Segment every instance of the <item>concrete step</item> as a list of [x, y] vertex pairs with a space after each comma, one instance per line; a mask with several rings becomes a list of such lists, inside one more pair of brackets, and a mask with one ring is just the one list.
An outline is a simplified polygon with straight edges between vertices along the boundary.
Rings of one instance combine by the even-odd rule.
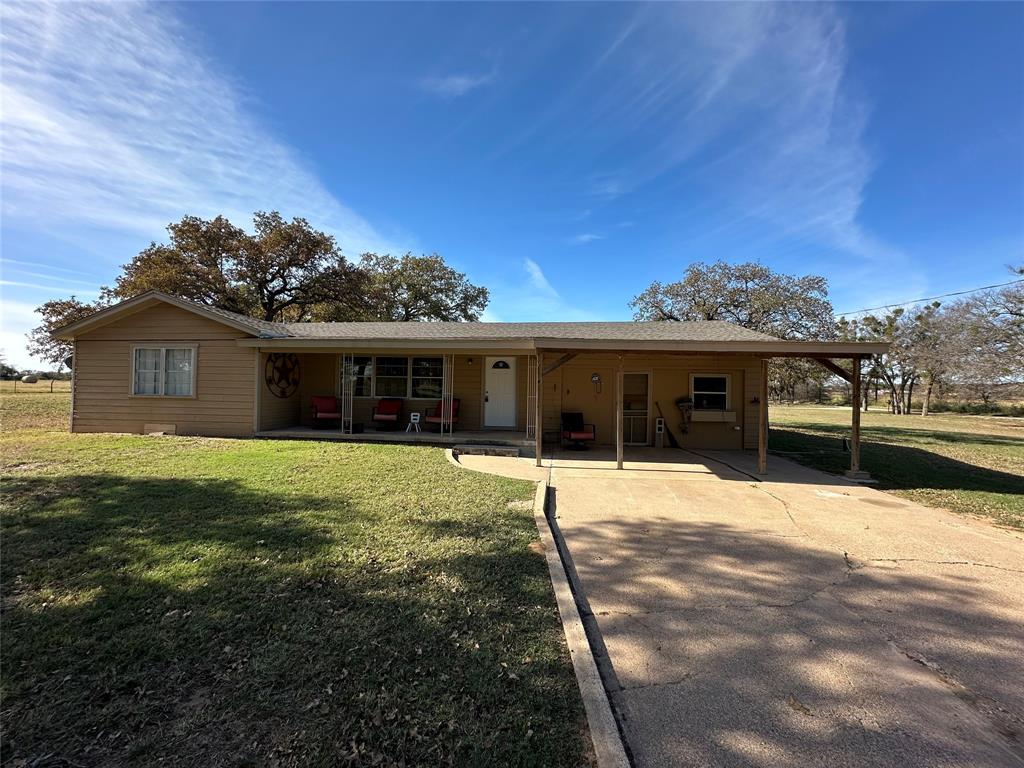
[[519, 457], [521, 450], [517, 447], [505, 445], [469, 444], [463, 444], [454, 446], [453, 451], [458, 454], [471, 455], [483, 455], [513, 457]]

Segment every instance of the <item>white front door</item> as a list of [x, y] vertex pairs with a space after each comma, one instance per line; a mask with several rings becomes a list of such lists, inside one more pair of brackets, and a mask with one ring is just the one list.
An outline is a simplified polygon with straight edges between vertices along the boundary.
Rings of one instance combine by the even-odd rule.
[[516, 420], [516, 357], [486, 357], [485, 362], [484, 427], [514, 428]]

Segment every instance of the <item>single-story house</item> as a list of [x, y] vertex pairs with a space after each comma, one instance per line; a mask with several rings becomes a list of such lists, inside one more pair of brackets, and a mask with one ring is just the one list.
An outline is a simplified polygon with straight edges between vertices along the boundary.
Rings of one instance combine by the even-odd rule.
[[[676, 444], [697, 449], [759, 449], [763, 470], [767, 436], [767, 360], [784, 356], [812, 358], [860, 388], [859, 364], [849, 370], [833, 362], [838, 359], [858, 360], [887, 349], [884, 344], [825, 341], [786, 341], [724, 322], [358, 322], [290, 323], [262, 321], [157, 292], [146, 292], [60, 329], [54, 335], [73, 342], [73, 398], [70, 428], [74, 432], [169, 433], [225, 437], [314, 436], [313, 398], [335, 404], [338, 412], [316, 435], [371, 439], [397, 436], [373, 428], [388, 426], [411, 439], [427, 437], [414, 428], [433, 427], [431, 442], [457, 442], [470, 437], [527, 446], [540, 458], [544, 447], [567, 438], [564, 414], [570, 414], [589, 442], [616, 447], [620, 462], [624, 446]], [[852, 471], [859, 470], [859, 415], [852, 408]], [[384, 402], [395, 417], [389, 425], [374, 418]]]

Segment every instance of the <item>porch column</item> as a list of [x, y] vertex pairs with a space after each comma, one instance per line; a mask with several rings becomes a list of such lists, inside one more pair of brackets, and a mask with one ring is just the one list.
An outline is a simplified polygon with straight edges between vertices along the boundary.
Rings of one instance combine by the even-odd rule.
[[542, 444], [543, 422], [543, 352], [537, 351], [536, 374], [535, 437], [536, 467], [542, 467]]
[[616, 385], [615, 389], [616, 403], [616, 451], [617, 469], [623, 469], [624, 444], [623, 394], [624, 384], [623, 355], [619, 353], [616, 375]]
[[761, 359], [761, 374], [759, 390], [758, 464], [758, 474], [765, 475], [767, 470], [768, 417], [768, 359]]
[[851, 379], [852, 391], [852, 423], [850, 452], [851, 457], [850, 476], [860, 475], [860, 410], [861, 388], [861, 357], [853, 357], [852, 362], [852, 375]]

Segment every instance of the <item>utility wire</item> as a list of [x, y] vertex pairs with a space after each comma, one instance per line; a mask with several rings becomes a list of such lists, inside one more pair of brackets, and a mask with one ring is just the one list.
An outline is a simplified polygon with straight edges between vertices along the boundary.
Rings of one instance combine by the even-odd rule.
[[926, 302], [948, 297], [973, 293], [979, 291], [1003, 287], [1019, 283], [1024, 282], [1024, 277], [999, 284], [984, 286], [972, 289], [954, 292], [896, 303], [851, 311], [835, 313], [837, 316], [841, 316], [859, 314], [865, 312], [881, 310]]

